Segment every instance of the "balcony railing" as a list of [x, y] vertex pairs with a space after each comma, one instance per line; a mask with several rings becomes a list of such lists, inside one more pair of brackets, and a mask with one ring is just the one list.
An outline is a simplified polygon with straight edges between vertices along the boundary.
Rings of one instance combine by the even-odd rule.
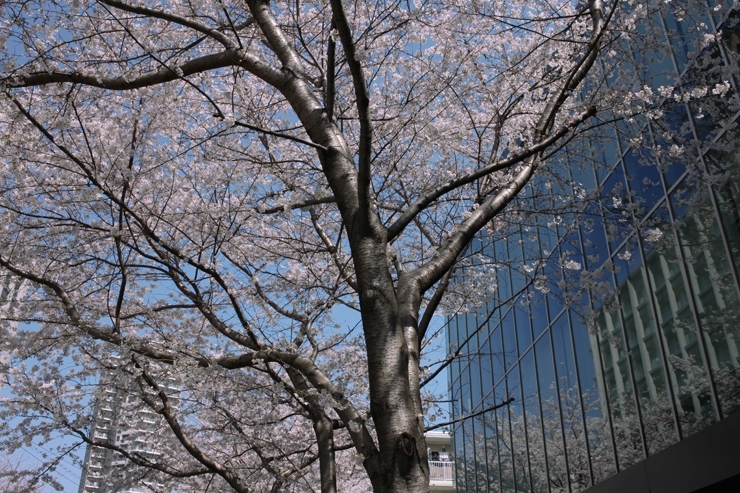
[[429, 461], [430, 480], [445, 481], [453, 481], [453, 467], [454, 463], [450, 461]]

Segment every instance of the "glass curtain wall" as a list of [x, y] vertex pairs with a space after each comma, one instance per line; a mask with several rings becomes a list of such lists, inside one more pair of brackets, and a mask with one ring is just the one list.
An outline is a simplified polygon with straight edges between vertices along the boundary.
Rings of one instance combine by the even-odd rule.
[[[675, 156], [628, 148], [615, 136], [590, 146], [601, 166], [583, 171], [575, 162], [568, 163], [575, 182], [601, 185], [604, 201], [586, 210], [580, 228], [567, 232], [553, 223], [521, 228], [508, 236], [505, 247], [492, 241], [488, 255], [505, 263], [518, 258], [521, 264], [548, 254], [551, 261], [544, 267], [548, 285], [527, 287], [517, 269], [505, 268], [498, 271], [495, 311], [454, 317], [449, 321], [448, 336], [452, 348], [466, 344], [466, 355], [450, 366], [451, 395], [455, 419], [513, 400], [508, 404], [458, 423], [454, 431], [457, 492], [579, 492], [724, 418], [740, 408], [740, 176], [739, 132], [732, 114], [722, 119], [725, 125], [704, 121], [705, 107], [666, 100], [664, 125], [696, 139], [710, 139], [714, 144], [690, 157], [692, 166]], [[725, 63], [739, 63], [731, 41], [740, 39], [736, 27], [721, 31], [726, 44], [708, 47], [709, 56], [722, 57]], [[693, 31], [689, 20], [665, 19], [666, 34], [687, 36]], [[653, 122], [643, 128], [643, 141], [661, 145], [667, 129]], [[581, 281], [570, 265], [586, 266], [592, 287], [586, 295], [574, 292]], [[685, 43], [674, 48], [673, 67], [678, 73], [687, 70]], [[632, 214], [630, 230], [618, 220], [625, 214]], [[716, 16], [706, 15], [705, 23], [717, 22]], [[695, 165], [706, 171], [699, 180]], [[571, 302], [580, 296], [581, 309]]]

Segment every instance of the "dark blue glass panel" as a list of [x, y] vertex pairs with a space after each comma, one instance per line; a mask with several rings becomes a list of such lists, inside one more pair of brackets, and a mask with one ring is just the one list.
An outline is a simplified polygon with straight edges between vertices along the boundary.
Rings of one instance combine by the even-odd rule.
[[545, 336], [537, 342], [535, 346], [536, 350], [536, 359], [538, 375], [540, 398], [544, 405], [544, 401], [551, 401], [555, 406], [557, 401], [557, 396], [555, 386], [555, 382], [554, 365], [552, 357], [550, 341], [549, 337]]
[[571, 160], [570, 169], [571, 178], [576, 186], [583, 190], [592, 190], [597, 186], [594, 170], [593, 156], [580, 157], [582, 156], [576, 156]]
[[459, 396], [461, 404], [460, 412], [463, 416], [472, 412], [473, 406], [470, 385], [470, 375], [468, 366], [461, 364], [462, 368], [460, 373], [459, 386], [460, 392]]
[[[664, 150], [668, 150], [674, 145], [691, 139], [693, 134], [690, 126], [688, 114], [685, 105], [672, 101], [668, 101], [661, 108], [663, 115], [662, 119], [654, 123], [653, 127], [656, 143]], [[659, 170], [662, 171], [667, 187], [670, 187], [679, 180], [686, 170], [686, 164], [672, 158], [667, 153], [660, 159]]]
[[547, 471], [544, 447], [544, 436], [542, 426], [537, 377], [534, 356], [534, 350], [530, 350], [522, 359], [521, 366], [522, 380], [523, 402], [526, 414], [526, 429], [529, 445], [529, 461], [533, 491], [547, 491]]
[[691, 49], [689, 45], [689, 39], [687, 38], [686, 27], [683, 23], [678, 21], [672, 12], [668, 12], [664, 17], [665, 22], [668, 30], [668, 36], [674, 50], [674, 56], [678, 65], [679, 72], [682, 72], [688, 62], [688, 56]]
[[621, 154], [615, 128], [608, 126], [604, 126], [600, 136], [593, 138], [592, 147], [594, 154], [594, 159], [597, 164], [596, 171], [598, 183], [602, 183], [608, 173], [614, 166], [617, 162]]
[[447, 320], [448, 328], [447, 332], [448, 342], [450, 348], [457, 348], [458, 342], [458, 323], [459, 317], [453, 316]]
[[624, 157], [624, 162], [633, 202], [640, 205], [642, 209], [641, 216], [650, 211], [664, 196], [663, 187], [657, 165], [650, 151], [646, 149], [636, 150], [630, 149]]
[[[653, 88], [657, 88], [674, 84], [678, 76], [671, 57], [669, 47], [662, 48], [656, 43], [649, 48], [640, 44], [632, 44], [635, 61], [634, 67], [638, 73], [638, 80], [645, 81]], [[660, 19], [654, 17], [653, 22], [659, 23]], [[654, 47], [658, 49], [651, 49]]]
[[627, 211], [627, 206], [629, 203], [628, 192], [626, 186], [624, 173], [621, 166], [617, 166], [605, 182], [602, 188], [602, 206], [606, 212], [605, 223], [607, 234], [607, 239], [613, 251], [622, 243], [629, 233], [629, 226], [631, 218]]
[[[495, 411], [497, 416], [499, 443], [499, 463], [501, 478], [501, 491], [504, 493], [515, 493], [515, 475], [513, 458], [512, 453], [512, 439], [509, 418], [509, 406], [503, 406]], [[495, 396], [497, 404], [503, 402], [508, 399], [508, 390], [506, 386], [506, 381], [504, 380], [495, 388]]]
[[455, 479], [457, 491], [467, 491], [466, 471], [465, 430], [465, 423], [464, 421], [455, 428], [454, 436], [455, 456]]
[[523, 290], [529, 280], [527, 276], [522, 272], [518, 270], [523, 262], [513, 262], [510, 269], [512, 282], [512, 293], [515, 295]]
[[514, 308], [517, 331], [517, 341], [520, 354], [523, 354], [530, 346], [532, 342], [532, 337], [529, 314], [527, 312], [525, 306], [522, 305], [522, 298], [514, 304]]
[[582, 306], [585, 301], [583, 297], [585, 287], [583, 286], [582, 277], [583, 270], [587, 265], [580, 242], [580, 232], [577, 230], [568, 234], [560, 247], [561, 253], [563, 259], [563, 279], [565, 284], [564, 307], [578, 306]]
[[580, 228], [585, 256], [586, 264], [587, 268], [591, 270], [601, 265], [608, 257], [606, 234], [603, 218], [601, 214], [601, 208], [595, 204], [591, 204], [586, 209], [583, 215], [582, 227]]
[[560, 260], [559, 249], [550, 257], [544, 269], [544, 274], [547, 281], [546, 287], [549, 291], [545, 293], [550, 317], [553, 318], [562, 310], [563, 304], [563, 296], [564, 296], [562, 271], [560, 265]]
[[531, 287], [528, 291], [528, 300], [527, 309], [529, 313], [532, 325], [533, 333], [533, 337], [536, 339], [548, 326], [547, 306], [543, 294], [540, 290]]
[[515, 363], [518, 358], [516, 343], [516, 325], [513, 312], [510, 308], [502, 319], [501, 327], [503, 342], [504, 359], [507, 371]]
[[481, 345], [478, 353], [480, 358], [481, 384], [481, 390], [483, 396], [487, 395], [493, 387], [494, 381], [492, 372], [491, 345], [490, 338], [487, 338]]
[[647, 123], [644, 117], [636, 117], [628, 121], [623, 119], [616, 122], [615, 126], [617, 130], [618, 138], [621, 144], [622, 154], [630, 147], [632, 142], [641, 132], [643, 128]]
[[624, 245], [620, 249], [613, 258], [615, 277], [618, 286], [621, 286], [634, 270], [640, 266], [640, 256], [636, 238], [633, 237]]
[[512, 294], [510, 275], [510, 269], [505, 265], [497, 269], [497, 276], [498, 280], [496, 292], [496, 296], [499, 303], [505, 303], [511, 298]]
[[545, 257], [551, 254], [558, 244], [559, 238], [556, 225], [551, 220], [548, 224], [539, 226], [540, 256]]
[[479, 404], [485, 394], [481, 386], [481, 373], [480, 369], [481, 363], [481, 357], [478, 348], [477, 335], [474, 335], [469, 343], [469, 369], [470, 375], [471, 397], [472, 408], [475, 412], [479, 407]]
[[560, 418], [559, 397], [557, 387], [550, 338], [546, 335], [535, 344], [540, 395], [541, 411], [548, 469], [548, 476], [551, 484], [558, 484], [567, 485], [569, 481], [566, 470], [564, 443]]
[[500, 381], [504, 375], [504, 364], [505, 358], [501, 338], [501, 329], [499, 326], [492, 334], [490, 340], [494, 382]]
[[472, 337], [471, 342], [468, 342], [468, 352], [470, 349], [475, 347], [475, 341], [474, 336], [477, 332], [479, 325], [479, 318], [477, 314], [473, 313], [468, 313], [464, 315], [465, 321], [465, 330], [464, 335], [465, 339], [461, 340], [461, 344], [462, 343]]
[[551, 329], [553, 342], [553, 346], [555, 353], [555, 364], [557, 372], [557, 379], [558, 385], [562, 391], [577, 387], [577, 377], [575, 369], [575, 361], [570, 337], [569, 324], [567, 313], [565, 313], [554, 322]]

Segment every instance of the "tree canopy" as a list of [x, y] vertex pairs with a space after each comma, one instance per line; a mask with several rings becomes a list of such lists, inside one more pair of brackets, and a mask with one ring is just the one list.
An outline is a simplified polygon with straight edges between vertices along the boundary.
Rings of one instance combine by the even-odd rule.
[[[491, 299], [491, 272], [500, 266], [470, 244], [478, 234], [504, 243], [508, 225], [561, 219], [598, 195], [561, 156], [572, 152], [588, 168], [604, 127], [640, 115], [658, 118], [655, 99], [675, 95], [636, 67], [665, 56], [661, 18], [669, 13], [689, 20], [707, 7], [699, 1], [461, 1], [67, 0], [5, 0], [0, 3], [0, 266], [20, 288], [5, 298], [2, 315], [0, 371], [11, 390], [0, 404], [0, 440], [8, 450], [64, 434], [77, 443], [115, 451], [126, 481], [147, 481], [180, 491], [334, 491], [419, 492], [428, 490], [424, 384], [430, 375], [420, 364], [434, 315], [458, 311]], [[126, 413], [154, 411], [158, 430], [142, 434], [143, 449], [131, 449], [115, 437], [91, 433], [91, 411], [107, 389], [118, 389]], [[694, 22], [695, 51], [712, 41], [711, 26]], [[731, 85], [723, 79], [692, 88], [725, 95]], [[355, 330], [338, 315], [339, 308], [356, 313], [362, 325]], [[56, 455], [32, 474], [52, 478]]]

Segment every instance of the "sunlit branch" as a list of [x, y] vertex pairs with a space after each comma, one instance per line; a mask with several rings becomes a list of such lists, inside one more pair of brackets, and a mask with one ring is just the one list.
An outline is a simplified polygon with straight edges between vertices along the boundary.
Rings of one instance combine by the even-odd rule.
[[360, 127], [360, 132], [358, 158], [359, 162], [358, 183], [358, 198], [361, 210], [370, 212], [370, 192], [372, 140], [372, 124], [369, 109], [369, 91], [361, 62], [358, 58], [355, 44], [344, 7], [341, 0], [330, 0], [333, 13], [333, 20], [339, 34], [346, 60], [352, 76], [355, 98], [355, 102], [358, 112]]
[[334, 120], [334, 109], [336, 93], [336, 89], [335, 85], [336, 81], [336, 42], [333, 36], [333, 30], [336, 28], [334, 20], [330, 24], [330, 33], [328, 38], [326, 72], [325, 76], [326, 80], [325, 85], [325, 104], [328, 120]]
[[182, 427], [177, 418], [176, 411], [173, 407], [168, 395], [134, 358], [134, 364], [140, 372], [139, 379], [155, 392], [159, 401], [160, 405], [155, 404], [154, 399], [147, 397], [146, 389], [142, 388], [141, 398], [159, 414], [162, 415], [175, 436], [192, 457], [212, 471], [218, 474], [232, 487], [239, 493], [248, 493], [252, 491], [239, 477], [234, 471], [218, 462], [203, 451], [195, 444]]
[[429, 301], [425, 309], [422, 317], [419, 323], [418, 330], [419, 350], [421, 350], [422, 344], [429, 326], [434, 316], [436, 310], [443, 299], [448, 285], [453, 275], [454, 269], [449, 269], [440, 281], [432, 297]]
[[431, 204], [449, 192], [475, 181], [492, 173], [513, 167], [543, 151], [573, 130], [576, 126], [595, 114], [595, 108], [589, 108], [586, 112], [578, 116], [575, 120], [564, 126], [555, 133], [538, 143], [529, 147], [524, 151], [509, 158], [478, 169], [462, 177], [455, 179], [428, 192], [411, 204], [388, 229], [388, 236], [389, 240], [396, 238], [414, 218]]
[[102, 441], [91, 438], [80, 429], [73, 426], [69, 423], [65, 421], [64, 426], [81, 439], [81, 440], [89, 446], [110, 450], [119, 454], [134, 464], [159, 471], [176, 478], [185, 478], [203, 475], [212, 473], [211, 469], [205, 468], [182, 470], [173, 468], [163, 463], [153, 462], [138, 454], [133, 454], [126, 449], [108, 441]]
[[99, 0], [104, 4], [127, 12], [139, 14], [143, 16], [155, 18], [181, 25], [192, 29], [214, 39], [224, 46], [227, 50], [232, 50], [238, 47], [234, 42], [217, 30], [199, 22], [167, 12], [142, 6], [134, 6], [118, 0]]
[[210, 55], [206, 55], [180, 64], [150, 72], [137, 76], [122, 75], [118, 77], [104, 77], [76, 72], [62, 72], [58, 71], [38, 72], [27, 74], [15, 74], [3, 77], [4, 84], [9, 88], [40, 86], [55, 83], [73, 83], [112, 90], [129, 90], [152, 86], [169, 82], [191, 75], [231, 66], [241, 66], [249, 72], [278, 87], [282, 86], [285, 76], [278, 70], [242, 50], [234, 49]]

